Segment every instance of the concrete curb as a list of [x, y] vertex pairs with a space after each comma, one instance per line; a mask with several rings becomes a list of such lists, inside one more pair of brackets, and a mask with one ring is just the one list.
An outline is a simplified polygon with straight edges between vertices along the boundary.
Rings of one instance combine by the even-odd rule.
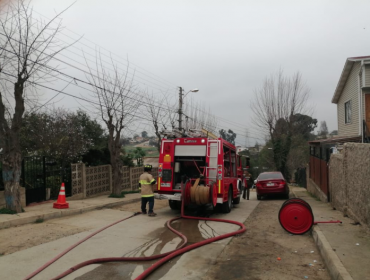
[[[333, 250], [330, 244], [318, 226], [313, 226], [311, 232], [312, 230], [312, 235], [316, 245], [321, 255], [328, 270], [330, 276], [332, 280], [353, 280], [353, 279], [345, 268], [337, 255]], [[297, 198], [298, 198], [293, 189], [291, 189], [292, 194]]]
[[312, 234], [316, 244], [323, 259], [328, 270], [330, 276], [332, 280], [354, 280], [343, 265], [339, 258], [333, 250], [330, 244], [318, 226], [314, 226], [312, 230]]
[[39, 219], [48, 220], [63, 217], [75, 215], [84, 213], [90, 211], [99, 209], [116, 207], [122, 205], [140, 201], [142, 198], [136, 198], [132, 199], [108, 203], [93, 205], [75, 209], [62, 209], [58, 211], [52, 211], [48, 213], [38, 214], [33, 215], [25, 217], [21, 217], [0, 222], [0, 229], [2, 229], [17, 226], [37, 222], [35, 221]]

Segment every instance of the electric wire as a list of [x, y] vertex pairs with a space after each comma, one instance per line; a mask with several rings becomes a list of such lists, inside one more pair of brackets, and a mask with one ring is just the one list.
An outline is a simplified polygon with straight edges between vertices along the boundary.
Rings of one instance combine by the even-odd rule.
[[[57, 69], [53, 68], [50, 67], [46, 65], [42, 65], [42, 66], [47, 68], [60, 74], [68, 77], [80, 82], [96, 87], [96, 86], [91, 83], [75, 77], [73, 77]], [[213, 117], [219, 121], [234, 125], [240, 126], [244, 128], [245, 127], [241, 124], [234, 122], [228, 120], [224, 118], [218, 117], [208, 112], [204, 111], [199, 108], [195, 108], [203, 113]], [[89, 75], [93, 74], [86, 71], [59, 59], [55, 58], [57, 60], [68, 65], [69, 66], [74, 68], [85, 73]], [[239, 135], [254, 139], [262, 140], [264, 139], [243, 135], [236, 129], [232, 129], [239, 133], [237, 134]], [[162, 109], [166, 110], [170, 110], [169, 108], [165, 108], [154, 105], [155, 106]], [[2, 49], [10, 53], [17, 54], [3, 48]], [[186, 103], [186, 105], [190, 107], [190, 108], [194, 108], [194, 107]], [[6, 36], [6, 35], [0, 32], [1, 35]], [[153, 102], [149, 105], [153, 106]], [[171, 111], [175, 112], [178, 110], [173, 110]], [[17, 41], [13, 38], [10, 39]], [[20, 42], [18, 41], [18, 43], [22, 43]], [[85, 90], [89, 90], [87, 89], [85, 88]]]
[[[57, 69], [53, 68], [50, 67], [46, 65], [42, 65], [42, 66], [47, 68], [58, 73], [74, 79], [77, 81], [85, 83], [90, 85], [91, 86], [96, 86], [88, 82], [86, 82], [78, 78], [70, 76], [70, 75], [64, 73]], [[91, 75], [93, 74], [76, 66], [66, 62], [57, 58], [53, 58], [58, 61], [78, 70], [81, 71], [87, 75]], [[224, 122], [232, 125], [241, 126], [239, 127], [244, 128], [246, 127], [242, 124], [238, 123], [234, 121], [230, 121], [224, 118], [220, 117], [216, 117], [220, 122]], [[191, 108], [196, 109], [204, 114], [205, 114], [211, 117], [215, 117], [215, 115], [211, 114], [210, 113], [205, 111], [200, 108], [194, 108], [194, 106], [190, 105], [189, 104], [185, 102], [185, 106], [187, 106]], [[23, 43], [13, 38], [10, 38], [13, 40], [21, 44], [23, 44]], [[10, 51], [3, 48], [1, 48], [8, 52], [10, 52], [14, 54], [17, 54], [15, 53]], [[94, 74], [95, 78], [101, 79], [101, 78], [95, 75]], [[1, 35], [6, 36], [6, 35], [0, 32]], [[80, 64], [84, 66], [87, 66], [83, 64], [78, 62]], [[63, 55], [61, 55], [67, 58], [69, 58]], [[98, 70], [94, 69], [92, 70], [96, 71]]]

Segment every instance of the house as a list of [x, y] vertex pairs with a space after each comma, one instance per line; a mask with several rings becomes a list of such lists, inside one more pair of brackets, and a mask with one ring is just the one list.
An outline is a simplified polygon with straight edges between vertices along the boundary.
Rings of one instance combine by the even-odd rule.
[[370, 136], [369, 132], [370, 124], [370, 56], [365, 56], [361, 57], [353, 57], [347, 58], [332, 99], [332, 103], [337, 104], [337, 111], [338, 133], [327, 139], [320, 139], [309, 142], [310, 148], [310, 158], [307, 185], [309, 192], [313, 193], [322, 200], [327, 201], [331, 200], [329, 185], [329, 161], [332, 153], [338, 151], [344, 143], [353, 142], [370, 142]]
[[363, 56], [361, 57], [353, 57], [347, 58], [332, 99], [332, 103], [337, 104], [338, 137], [359, 138], [361, 142], [370, 142], [370, 56]]

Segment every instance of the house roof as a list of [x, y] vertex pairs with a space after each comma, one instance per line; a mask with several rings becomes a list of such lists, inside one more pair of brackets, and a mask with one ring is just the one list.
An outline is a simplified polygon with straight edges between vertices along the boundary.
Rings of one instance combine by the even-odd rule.
[[315, 140], [307, 142], [311, 145], [331, 144], [335, 144], [351, 142], [361, 142], [361, 136], [357, 136], [341, 136], [325, 139]]
[[331, 102], [337, 104], [340, 96], [343, 90], [349, 75], [353, 66], [355, 62], [369, 59], [370, 61], [370, 56], [360, 56], [358, 57], [351, 57], [347, 58], [346, 62], [343, 69], [339, 80], [335, 91]]

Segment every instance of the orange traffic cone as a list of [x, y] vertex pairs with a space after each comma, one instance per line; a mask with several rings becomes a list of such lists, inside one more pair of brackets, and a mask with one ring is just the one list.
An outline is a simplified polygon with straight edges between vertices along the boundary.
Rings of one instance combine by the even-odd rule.
[[53, 204], [53, 208], [62, 209], [69, 208], [69, 203], [66, 202], [65, 191], [65, 186], [63, 182], [61, 186], [61, 187], [57, 201]]

